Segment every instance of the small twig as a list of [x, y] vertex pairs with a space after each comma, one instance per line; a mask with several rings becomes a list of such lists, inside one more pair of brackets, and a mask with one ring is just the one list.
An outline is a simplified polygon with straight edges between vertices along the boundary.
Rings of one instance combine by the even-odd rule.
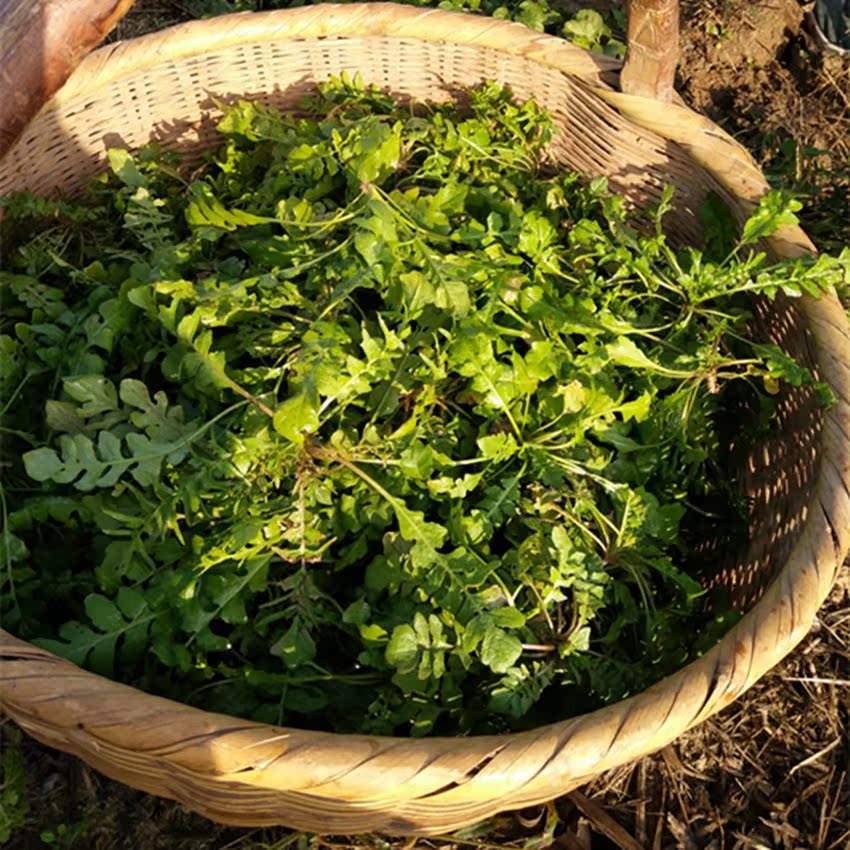
[[835, 93], [837, 94], [844, 103], [847, 108], [850, 108], [850, 99], [844, 92], [841, 87], [826, 67], [825, 65], [821, 69], [825, 75]]
[[667, 783], [661, 781], [661, 797], [652, 847], [652, 850], [661, 850], [662, 845], [662, 841], [665, 823], [664, 812], [666, 808], [667, 798]]
[[242, 396], [252, 404], [259, 410], [270, 418], [274, 418], [274, 412], [266, 405], [237, 383], [225, 375], [227, 379], [228, 383], [232, 390]]
[[813, 684], [826, 684], [846, 687], [850, 687], [850, 679], [833, 679], [822, 677], [783, 677], [783, 681]]
[[646, 805], [646, 775], [647, 763], [646, 759], [642, 759], [638, 766], [638, 795], [637, 806], [635, 816], [635, 831], [637, 836], [637, 840], [641, 846], [647, 847]]
[[814, 762], [824, 755], [829, 752], [841, 743], [842, 739], [839, 735], [833, 742], [814, 754], [808, 757], [789, 770], [789, 777], [802, 768]]
[[222, 846], [219, 850], [228, 850], [237, 846], [243, 842], [247, 841], [257, 834], [261, 830], [255, 829], [238, 837], [232, 841]]
[[578, 791], [574, 791], [569, 795], [570, 799], [598, 832], [616, 844], [620, 850], [645, 850], [618, 822], [614, 820], [600, 804]]
[[579, 839], [577, 835], [571, 831], [567, 830], [559, 835], [555, 840], [552, 846], [547, 850], [554, 850], [554, 848], [562, 848], [562, 850], [588, 850], [587, 845]]
[[690, 768], [686, 768], [673, 747], [668, 745], [661, 750], [660, 754], [666, 765], [672, 772], [678, 772], [690, 778], [694, 778], [706, 782], [711, 778]]
[[[829, 793], [824, 794], [820, 812], [819, 834], [817, 847], [825, 846], [827, 837], [832, 823], [836, 818], [836, 811], [840, 806], [843, 790], [846, 786], [847, 773], [842, 771], [838, 783], [833, 783], [837, 767], [833, 767], [827, 778], [827, 787], [835, 787], [835, 794], [830, 804], [829, 799]], [[829, 846], [830, 850], [844, 846], [850, 837], [850, 828], [840, 838]]]

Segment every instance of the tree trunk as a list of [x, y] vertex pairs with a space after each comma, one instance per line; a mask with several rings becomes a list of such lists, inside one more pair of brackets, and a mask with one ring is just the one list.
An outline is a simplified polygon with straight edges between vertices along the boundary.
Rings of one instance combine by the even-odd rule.
[[679, 0], [630, 0], [628, 10], [628, 44], [626, 62], [620, 77], [622, 91], [667, 102], [674, 101], [674, 80], [679, 51]]

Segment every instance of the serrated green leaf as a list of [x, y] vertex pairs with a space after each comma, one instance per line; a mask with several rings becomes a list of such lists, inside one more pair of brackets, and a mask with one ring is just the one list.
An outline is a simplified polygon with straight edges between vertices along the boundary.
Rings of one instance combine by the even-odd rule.
[[[177, 442], [193, 431], [193, 426], [184, 422], [183, 409], [179, 406], [169, 406], [166, 394], [162, 391], [158, 391], [152, 400], [146, 384], [133, 379], [123, 379], [119, 387], [119, 394], [122, 401], [136, 410], [130, 414], [130, 421], [137, 427], [143, 429], [151, 439], [159, 443]], [[169, 457], [170, 463], [179, 463], [186, 451], [178, 457]]]
[[280, 656], [288, 668], [294, 669], [314, 660], [316, 653], [316, 646], [307, 628], [296, 620], [270, 650], [273, 654]]
[[315, 432], [319, 425], [318, 408], [308, 399], [306, 394], [302, 393], [285, 400], [280, 404], [274, 414], [273, 423], [275, 430], [288, 441], [301, 446], [304, 442], [305, 436]]
[[139, 617], [147, 609], [147, 603], [142, 592], [135, 588], [123, 586], [117, 592], [116, 600], [118, 607], [123, 615], [129, 620], [133, 620]]
[[107, 155], [111, 170], [125, 185], [135, 188], [145, 185], [146, 180], [136, 164], [132, 156], [127, 150], [121, 149], [111, 148], [107, 150]]
[[74, 434], [83, 433], [86, 428], [86, 421], [79, 415], [77, 406], [72, 403], [48, 399], [45, 404], [45, 420], [48, 427], [60, 432]]
[[211, 187], [204, 183], [196, 182], [190, 186], [190, 194], [191, 200], [186, 209], [185, 217], [188, 224], [193, 227], [201, 229], [202, 234], [210, 229], [231, 232], [243, 227], [263, 224], [276, 223], [276, 218], [260, 216], [244, 211], [233, 209], [227, 209], [215, 196]]
[[428, 621], [420, 611], [417, 611], [414, 616], [413, 623], [413, 627], [417, 640], [421, 646], [425, 647], [430, 646], [431, 640], [431, 635], [429, 629]]
[[63, 470], [63, 464], [56, 451], [48, 448], [40, 448], [24, 453], [23, 459], [27, 473], [33, 480], [41, 482], [51, 480]]
[[343, 611], [342, 620], [345, 624], [360, 625], [365, 624], [369, 619], [371, 612], [370, 606], [366, 600], [361, 598], [354, 601]]
[[124, 625], [124, 619], [119, 609], [111, 600], [100, 594], [89, 594], [85, 600], [85, 607], [86, 613], [93, 625], [101, 631], [106, 633], [120, 630]]
[[502, 460], [516, 453], [519, 448], [515, 438], [512, 434], [504, 432], [500, 432], [477, 438], [477, 444], [483, 457], [487, 459], [493, 459]]
[[525, 615], [515, 607], [495, 608], [488, 613], [493, 623], [505, 629], [518, 629], [525, 625], [526, 619]]
[[118, 405], [118, 397], [113, 383], [102, 375], [77, 375], [63, 380], [63, 389], [75, 400], [82, 403], [77, 410], [83, 417], [90, 417], [114, 410]]
[[419, 641], [414, 630], [410, 625], [402, 624], [394, 628], [385, 651], [385, 657], [388, 664], [402, 673], [409, 673], [417, 667], [419, 661], [420, 649]]
[[619, 337], [616, 342], [607, 345], [606, 350], [610, 359], [618, 365], [634, 369], [645, 369], [650, 371], [663, 372], [664, 370], [646, 356], [629, 337]]
[[799, 221], [796, 215], [802, 208], [802, 203], [779, 190], [772, 190], [761, 198], [756, 208], [750, 215], [743, 228], [741, 239], [742, 244], [750, 244], [772, 234], [781, 227], [796, 225]]
[[481, 661], [496, 673], [504, 673], [514, 665], [522, 653], [522, 643], [517, 637], [493, 625], [485, 633], [481, 647]]
[[399, 525], [399, 529], [403, 537], [409, 541], [426, 545], [435, 550], [439, 549], [444, 543], [448, 533], [446, 528], [435, 523], [425, 521], [423, 512], [408, 509], [402, 502], [398, 501], [393, 505]]

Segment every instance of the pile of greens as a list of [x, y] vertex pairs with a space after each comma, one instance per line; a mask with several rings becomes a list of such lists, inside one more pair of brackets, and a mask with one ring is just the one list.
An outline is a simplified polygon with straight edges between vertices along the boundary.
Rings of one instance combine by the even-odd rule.
[[4, 198], [0, 399], [3, 469], [0, 610], [4, 627], [92, 669], [188, 702], [273, 722], [377, 733], [497, 731], [559, 718], [635, 692], [684, 663], [734, 617], [707, 615], [699, 577], [686, 571], [688, 544], [718, 524], [746, 533], [747, 514], [729, 477], [727, 410], [753, 409], [752, 430], [769, 427], [772, 399], [782, 381], [811, 382], [810, 375], [774, 347], [747, 338], [749, 295], [813, 292], [847, 274], [848, 257], [770, 266], [762, 253], [742, 249], [793, 216], [794, 203], [770, 194], [733, 245], [728, 228], [716, 228], [707, 252], [671, 249], [660, 227], [673, 193], [650, 215], [633, 220], [604, 184], [544, 168], [551, 121], [534, 103], [519, 105], [493, 84], [470, 93], [470, 108], [402, 106], [353, 80], [325, 85], [308, 105], [309, 119], [283, 116], [254, 102], [227, 107], [219, 126], [224, 145], [199, 168], [153, 148], [110, 152], [111, 169], [78, 200]]

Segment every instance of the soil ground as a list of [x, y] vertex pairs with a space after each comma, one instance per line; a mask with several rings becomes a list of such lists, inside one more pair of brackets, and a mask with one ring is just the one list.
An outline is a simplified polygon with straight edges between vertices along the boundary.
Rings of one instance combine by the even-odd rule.
[[[0, 784], [0, 828], [5, 817], [17, 822], [8, 850], [51, 846], [116, 850], [257, 850], [261, 848], [411, 850], [416, 847], [444, 850], [464, 846], [572, 850], [673, 850], [838, 850], [850, 847], [850, 575], [846, 566], [810, 634], [795, 652], [728, 709], [653, 756], [604, 776], [547, 807], [502, 816], [478, 831], [438, 840], [395, 842], [376, 837], [311, 836], [280, 830], [236, 830], [221, 828], [175, 804], [136, 792], [101, 777], [78, 761], [38, 745], [7, 723], [0, 728], [5, 774]], [[808, 6], [793, 0], [682, 0], [682, 55], [679, 88], [687, 101], [732, 133], [750, 149], [772, 181], [797, 192], [807, 203], [803, 221], [820, 248], [836, 251], [850, 242], [850, 56], [820, 54], [805, 26]], [[119, 27], [117, 37], [128, 37], [186, 18], [193, 6], [174, 0], [142, 0]], [[553, 2], [572, 11], [586, 6], [605, 11], [624, 7], [622, 2]]]

